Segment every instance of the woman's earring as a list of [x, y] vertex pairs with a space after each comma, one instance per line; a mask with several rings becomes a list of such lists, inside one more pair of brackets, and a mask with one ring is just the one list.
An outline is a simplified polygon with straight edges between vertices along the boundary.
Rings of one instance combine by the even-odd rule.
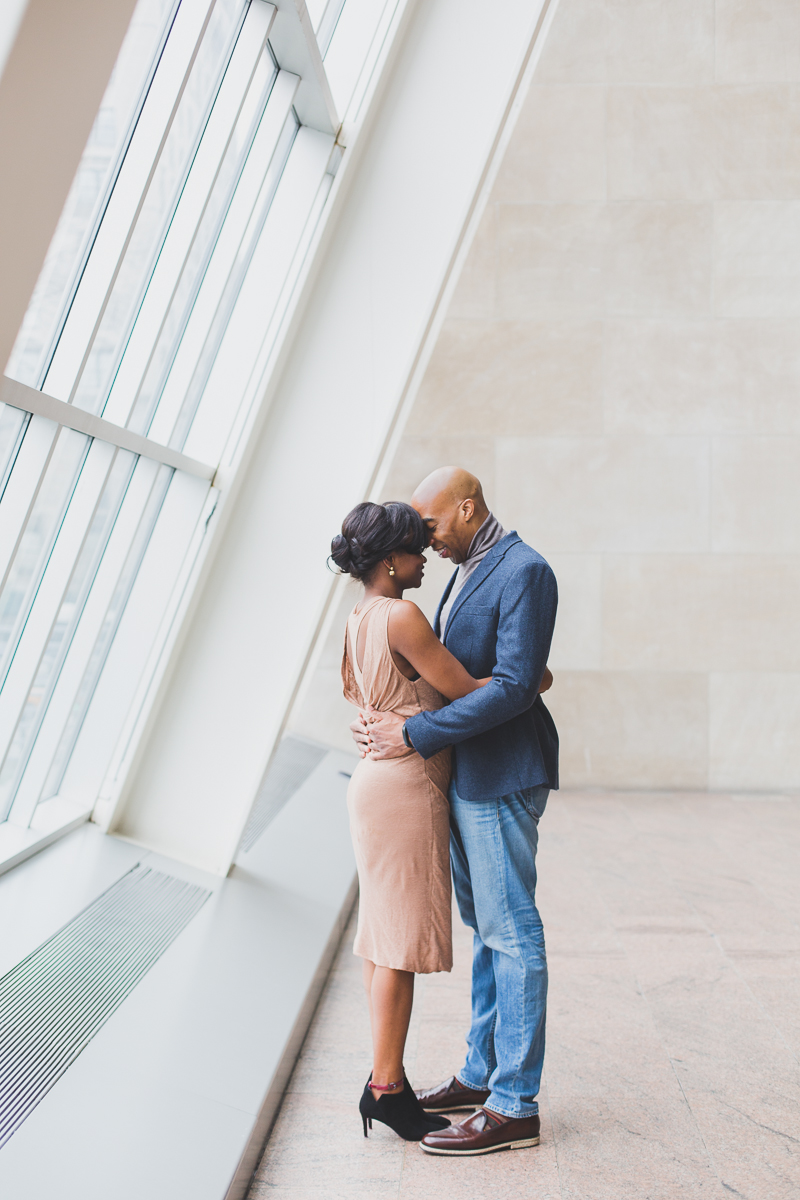
[[394, 577], [395, 575], [395, 570], [393, 566], [394, 565], [390, 565], [388, 571], [390, 577]]

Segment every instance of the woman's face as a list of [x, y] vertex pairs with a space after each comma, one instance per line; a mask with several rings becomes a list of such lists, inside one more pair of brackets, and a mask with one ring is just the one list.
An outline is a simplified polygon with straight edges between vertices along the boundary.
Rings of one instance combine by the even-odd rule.
[[395, 572], [395, 581], [403, 589], [411, 589], [420, 587], [423, 579], [424, 569], [427, 560], [423, 553], [413, 553], [400, 549], [392, 553], [391, 557]]

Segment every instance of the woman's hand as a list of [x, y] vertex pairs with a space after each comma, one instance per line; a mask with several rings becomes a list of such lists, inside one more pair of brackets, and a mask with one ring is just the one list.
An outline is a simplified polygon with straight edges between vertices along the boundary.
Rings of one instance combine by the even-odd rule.
[[545, 668], [544, 674], [539, 689], [539, 694], [547, 691], [552, 686], [553, 680], [553, 676], [548, 666]]
[[355, 720], [351, 723], [349, 727], [360, 757], [362, 758], [366, 757], [369, 751], [369, 745], [368, 722], [366, 714], [360, 710]]

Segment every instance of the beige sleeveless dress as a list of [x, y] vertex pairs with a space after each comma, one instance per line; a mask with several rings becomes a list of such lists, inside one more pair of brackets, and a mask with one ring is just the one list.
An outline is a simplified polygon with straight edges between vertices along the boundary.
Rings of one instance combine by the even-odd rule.
[[[354, 953], [382, 966], [421, 974], [452, 969], [451, 886], [449, 855], [449, 808], [447, 795], [451, 766], [450, 748], [425, 761], [412, 749], [401, 757], [383, 760], [361, 759], [354, 772], [346, 795], [360, 886], [359, 914]], [[422, 711], [442, 708], [444, 701], [440, 694], [424, 680], [409, 681], [394, 664], [388, 641], [388, 618], [394, 599], [378, 597], [348, 617], [342, 673], [345, 699], [363, 708], [368, 703], [380, 711], [391, 711], [407, 718]], [[357, 662], [359, 627], [367, 619], [361, 670]]]

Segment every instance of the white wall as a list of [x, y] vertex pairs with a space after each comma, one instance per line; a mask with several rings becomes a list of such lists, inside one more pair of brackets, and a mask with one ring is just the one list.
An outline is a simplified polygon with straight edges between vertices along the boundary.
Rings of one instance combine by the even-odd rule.
[[219, 530], [217, 551], [147, 740], [128, 785], [117, 831], [171, 855], [218, 872], [226, 870], [290, 699], [331, 582], [324, 561], [343, 514], [364, 495], [466, 217], [540, 9], [526, 0], [496, 0], [490, 16], [478, 0], [430, 0], [414, 5], [370, 123], [340, 184], [319, 270], [242, 485]]

